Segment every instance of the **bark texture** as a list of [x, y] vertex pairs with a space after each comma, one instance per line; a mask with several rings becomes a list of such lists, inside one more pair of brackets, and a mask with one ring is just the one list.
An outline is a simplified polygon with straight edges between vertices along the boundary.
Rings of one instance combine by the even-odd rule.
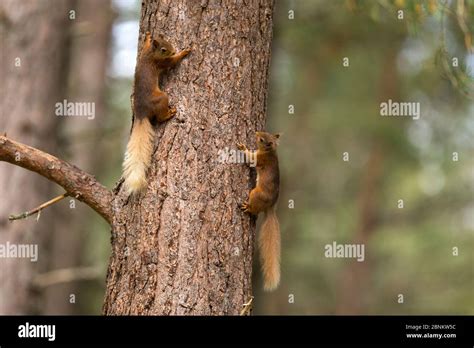
[[239, 204], [246, 199], [252, 184], [246, 165], [219, 163], [219, 150], [234, 149], [237, 142], [254, 144], [254, 132], [264, 128], [266, 113], [267, 81], [271, 47], [273, 0], [235, 1], [165, 1], [143, 1], [140, 25], [140, 48], [147, 29], [155, 36], [162, 33], [177, 49], [192, 48], [192, 54], [169, 73], [162, 87], [169, 94], [170, 104], [179, 110], [175, 118], [156, 128], [154, 159], [148, 174], [148, 190], [137, 197], [128, 197], [122, 186], [118, 185], [113, 206], [112, 237], [112, 252], [107, 278], [107, 289], [103, 310], [105, 314], [202, 315], [237, 315], [251, 296], [251, 280], [255, 222], [240, 211]]
[[[0, 3], [0, 35], [1, 39], [0, 62], [1, 89], [0, 126], [1, 135], [5, 132], [15, 138], [23, 139], [31, 145], [50, 152], [55, 152], [57, 118], [54, 113], [54, 104], [62, 97], [62, 80], [64, 69], [69, 21], [68, 17], [69, 1], [65, 0], [56, 1], [53, 7], [48, 1], [25, 1], [3, 0]], [[51, 229], [51, 218], [45, 213], [37, 223], [34, 218], [12, 223], [7, 222], [9, 214], [24, 211], [52, 197], [53, 184], [42, 178], [19, 167], [0, 163], [0, 243], [23, 244], [38, 243], [40, 247], [38, 263], [44, 264], [46, 255], [42, 249]], [[30, 282], [38, 267], [28, 259], [0, 258], [0, 314], [14, 314], [31, 313], [34, 300], [30, 287]]]

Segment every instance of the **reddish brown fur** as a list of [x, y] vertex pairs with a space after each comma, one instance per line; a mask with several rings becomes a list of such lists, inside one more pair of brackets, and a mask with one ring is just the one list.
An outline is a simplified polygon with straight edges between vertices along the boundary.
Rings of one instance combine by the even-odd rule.
[[151, 39], [151, 34], [147, 32], [142, 52], [138, 61], [135, 76], [134, 101], [134, 115], [139, 119], [148, 118], [152, 121], [155, 120], [159, 122], [163, 122], [171, 118], [176, 113], [175, 109], [169, 107], [168, 95], [159, 89], [159, 84], [160, 75], [166, 70], [173, 67], [181, 61], [184, 57], [190, 53], [190, 50], [184, 50], [177, 54], [171, 44], [161, 38], [154, 40]]
[[[264, 286], [265, 290], [274, 290], [278, 285], [280, 277], [280, 233], [278, 220], [275, 212], [275, 208], [279, 193], [279, 173], [278, 158], [276, 150], [277, 145], [280, 135], [261, 132], [256, 132], [256, 136], [258, 149], [256, 152], [257, 181], [256, 186], [250, 193], [248, 202], [241, 204], [244, 211], [254, 215], [264, 212], [264, 220], [261, 228], [259, 240], [259, 246], [263, 272], [264, 276]], [[238, 144], [238, 148], [246, 153], [247, 157], [252, 156], [251, 152], [242, 144]]]
[[175, 108], [170, 108], [167, 94], [160, 90], [159, 85], [160, 75], [168, 69], [173, 67], [191, 51], [185, 50], [177, 54], [171, 44], [161, 38], [153, 40], [151, 34], [147, 32], [141, 55], [138, 60], [135, 74], [134, 93], [134, 101], [133, 106], [135, 119], [127, 149], [123, 166], [124, 172], [125, 185], [130, 193], [135, 193], [146, 187], [146, 171], [150, 163], [153, 149], [153, 121], [164, 122], [173, 117], [176, 112]]

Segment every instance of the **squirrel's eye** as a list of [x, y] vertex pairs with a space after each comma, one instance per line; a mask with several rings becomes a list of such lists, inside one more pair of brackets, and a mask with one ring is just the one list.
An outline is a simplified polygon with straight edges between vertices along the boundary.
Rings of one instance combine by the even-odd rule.
[[258, 139], [261, 140], [259, 141], [263, 143], [264, 141], [264, 139], [263, 138]]
[[161, 51], [162, 53], [166, 53], [167, 49], [163, 47], [162, 46]]

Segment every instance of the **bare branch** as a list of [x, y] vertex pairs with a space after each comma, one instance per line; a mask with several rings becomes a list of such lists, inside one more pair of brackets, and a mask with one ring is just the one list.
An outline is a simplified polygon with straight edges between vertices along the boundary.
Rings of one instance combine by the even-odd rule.
[[248, 302], [243, 304], [243, 308], [240, 313], [240, 316], [245, 316], [250, 315], [251, 312], [253, 307], [252, 303], [254, 298], [255, 297], [251, 296]]
[[29, 211], [16, 215], [10, 215], [9, 218], [10, 221], [22, 219], [26, 218], [32, 215], [40, 212], [44, 209], [51, 205], [52, 205], [68, 196], [68, 195], [69, 194], [65, 193], [52, 199]]
[[80, 267], [76, 268], [72, 268], [60, 269], [40, 274], [35, 277], [33, 281], [33, 286], [38, 287], [47, 287], [55, 284], [75, 281], [96, 279], [101, 276], [101, 272], [100, 268], [96, 267]]
[[34, 148], [14, 141], [4, 136], [0, 136], [0, 161], [4, 161], [19, 166], [37, 173], [63, 187], [68, 195], [82, 201], [93, 209], [100, 215], [110, 224], [112, 220], [112, 204], [113, 196], [112, 192], [102, 185], [91, 175], [83, 171], [75, 166], [46, 153]]

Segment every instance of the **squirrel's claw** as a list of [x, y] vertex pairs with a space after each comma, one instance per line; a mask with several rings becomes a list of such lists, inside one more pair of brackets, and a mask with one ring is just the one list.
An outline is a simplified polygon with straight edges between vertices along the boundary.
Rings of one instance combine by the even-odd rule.
[[248, 202], [245, 202], [241, 204], [241, 208], [244, 212], [248, 212], [249, 205]]
[[237, 143], [237, 145], [236, 143], [237, 147], [240, 151], [244, 151], [246, 150], [246, 146], [245, 145], [241, 143]]
[[169, 114], [171, 115], [175, 115], [177, 112], [176, 108], [174, 107], [169, 107]]

